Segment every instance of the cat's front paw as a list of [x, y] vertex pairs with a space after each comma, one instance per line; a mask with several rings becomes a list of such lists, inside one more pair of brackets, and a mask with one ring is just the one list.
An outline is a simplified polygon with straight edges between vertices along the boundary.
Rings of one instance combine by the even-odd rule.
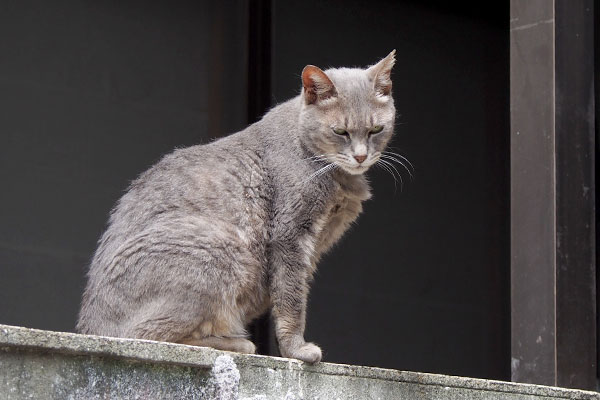
[[289, 349], [286, 351], [281, 351], [284, 357], [294, 358], [312, 364], [316, 363], [320, 361], [322, 357], [322, 351], [318, 346], [313, 343], [303, 343], [302, 345]]

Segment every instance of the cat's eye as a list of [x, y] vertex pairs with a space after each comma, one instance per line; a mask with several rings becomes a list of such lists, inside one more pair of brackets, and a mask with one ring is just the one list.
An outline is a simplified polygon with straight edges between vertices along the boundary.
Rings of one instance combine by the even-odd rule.
[[384, 127], [380, 125], [376, 125], [378, 126], [375, 126], [369, 130], [369, 135], [374, 134], [376, 134], [382, 132], [383, 128]]
[[337, 135], [343, 136], [347, 136], [348, 134], [348, 133], [345, 129], [341, 128], [332, 128], [334, 133]]

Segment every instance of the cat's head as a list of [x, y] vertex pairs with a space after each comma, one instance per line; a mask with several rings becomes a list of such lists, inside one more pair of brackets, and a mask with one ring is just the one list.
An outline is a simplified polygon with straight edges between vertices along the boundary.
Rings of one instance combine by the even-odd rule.
[[365, 69], [351, 68], [330, 69], [325, 71], [311, 65], [306, 66], [302, 73], [302, 82], [303, 86], [301, 98], [302, 104], [299, 125], [303, 141], [311, 150], [318, 160], [332, 163], [350, 174], [362, 174], [378, 161], [380, 156], [393, 134], [395, 115], [395, 108], [391, 93], [392, 85], [390, 74], [395, 61], [395, 50], [379, 62]]

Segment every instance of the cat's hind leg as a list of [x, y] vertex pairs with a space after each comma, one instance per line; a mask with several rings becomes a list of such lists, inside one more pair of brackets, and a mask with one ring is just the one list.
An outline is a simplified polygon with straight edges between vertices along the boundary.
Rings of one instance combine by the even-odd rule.
[[197, 306], [191, 305], [183, 300], [170, 302], [166, 300], [157, 299], [143, 306], [131, 321], [124, 327], [123, 332], [121, 336], [141, 339], [171, 342], [177, 342], [194, 330], [197, 325], [198, 316], [196, 312]]
[[190, 306], [189, 302], [182, 301], [175, 303], [180, 306], [169, 309], [164, 307], [158, 307], [154, 304], [148, 306], [145, 311], [138, 315], [137, 320], [125, 336], [151, 340], [172, 342], [196, 346], [209, 347], [221, 350], [252, 354], [256, 352], [256, 346], [249, 340], [244, 337], [245, 332], [241, 320], [237, 318], [216, 318], [212, 321], [219, 321], [219, 323], [205, 322], [198, 325], [198, 316], [192, 311], [199, 306]]
[[[157, 223], [151, 227], [134, 242], [139, 250], [134, 255], [126, 254], [127, 258], [123, 257], [119, 261], [126, 264], [126, 279], [119, 277], [115, 281], [119, 291], [131, 300], [126, 303], [128, 318], [122, 328], [121, 336], [179, 343], [188, 336], [198, 340], [206, 338], [201, 345], [237, 351], [252, 352], [254, 345], [245, 339], [239, 340], [245, 336], [245, 325], [246, 317], [261, 287], [261, 262], [252, 252], [242, 233], [235, 226], [199, 217], [190, 217], [183, 220], [170, 220]], [[220, 340], [223, 338], [234, 338], [237, 340]]]
[[242, 337], [224, 337], [208, 336], [210, 337], [198, 338], [189, 337], [180, 341], [180, 343], [189, 345], [205, 347], [209, 347], [221, 350], [237, 352], [241, 353], [254, 354], [256, 351], [256, 346], [249, 340]]
[[230, 304], [229, 307], [224, 306], [224, 301], [211, 307], [212, 311], [209, 317], [199, 324], [191, 334], [178, 341], [178, 343], [186, 344], [196, 346], [209, 347], [221, 350], [252, 354], [256, 352], [256, 346], [250, 340], [246, 339], [246, 333], [240, 310], [235, 306]]

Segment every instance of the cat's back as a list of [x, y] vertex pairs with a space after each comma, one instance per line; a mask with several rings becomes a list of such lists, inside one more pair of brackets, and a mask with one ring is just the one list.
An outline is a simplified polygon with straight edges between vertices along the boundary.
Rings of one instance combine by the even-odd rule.
[[[121, 336], [127, 324], [123, 319], [144, 305], [144, 296], [160, 293], [168, 284], [154, 285], [156, 277], [173, 277], [176, 270], [188, 271], [186, 264], [193, 265], [203, 277], [203, 282], [211, 282], [209, 267], [216, 271], [221, 260], [230, 273], [238, 277], [236, 282], [259, 282], [260, 268], [264, 263], [270, 193], [260, 145], [241, 134], [236, 134], [208, 144], [178, 149], [163, 158], [134, 181], [112, 211], [108, 226], [101, 238], [89, 270], [87, 287], [84, 295], [78, 328], [81, 332]], [[224, 261], [228, 255], [222, 252], [227, 248], [236, 255], [236, 260]], [[236, 265], [246, 265], [243, 270], [228, 270]], [[217, 252], [222, 255], [212, 262], [206, 263], [207, 258], [216, 257]], [[179, 289], [173, 286], [170, 290], [176, 293]], [[113, 310], [116, 314], [107, 314], [106, 310]]]
[[188, 215], [201, 215], [212, 218], [229, 219], [235, 224], [236, 209], [247, 209], [261, 186], [265, 184], [266, 173], [263, 164], [263, 156], [260, 144], [255, 140], [249, 140], [247, 133], [240, 132], [210, 143], [178, 149], [165, 156], [157, 163], [134, 180], [111, 214], [109, 229], [126, 231], [139, 230], [158, 218], [178, 218]]
[[237, 240], [243, 241], [245, 246], [256, 250], [257, 256], [263, 252], [267, 235], [267, 223], [272, 195], [260, 144], [255, 140], [248, 140], [248, 133], [241, 132], [207, 144], [178, 149], [167, 155], [132, 182], [129, 188], [112, 210], [107, 228], [101, 237], [90, 267], [90, 281], [104, 281], [107, 277], [107, 271], [123, 268], [117, 263], [123, 252], [133, 246], [148, 247], [147, 241], [181, 243], [189, 238], [200, 246], [217, 239], [222, 242]]

